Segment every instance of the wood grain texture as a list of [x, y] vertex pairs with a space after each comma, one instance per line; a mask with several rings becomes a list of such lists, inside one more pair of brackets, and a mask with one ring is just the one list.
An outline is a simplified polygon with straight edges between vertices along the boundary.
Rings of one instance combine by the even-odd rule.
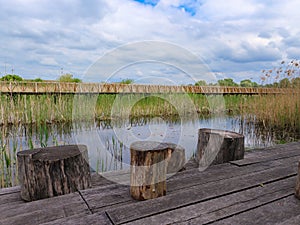
[[160, 197], [166, 195], [167, 188], [166, 185], [167, 160], [168, 152], [168, 145], [162, 143], [156, 142], [152, 142], [148, 141], [144, 142], [140, 141], [134, 143], [130, 146], [131, 160], [130, 192], [132, 197], [137, 200], [145, 200]]
[[[269, 149], [247, 152], [244, 160], [256, 158], [255, 163], [245, 164], [241, 166], [234, 165], [233, 162], [209, 166], [205, 171], [200, 171], [196, 164], [190, 161], [187, 169], [167, 178], [168, 194], [158, 198], [141, 201], [134, 200], [130, 195], [130, 186], [111, 183], [97, 175], [93, 177], [97, 180], [92, 184], [97, 185], [90, 189], [80, 190], [74, 193], [25, 203], [20, 197], [20, 188], [16, 188], [0, 190], [0, 224], [2, 225], [68, 224], [155, 224], [225, 224], [248, 225], [257, 224], [298, 225], [300, 217], [300, 200], [295, 197], [295, 185], [298, 174], [300, 155], [294, 154], [300, 146], [300, 142], [276, 146]], [[111, 176], [120, 176], [122, 180], [130, 171], [113, 172]]]
[[84, 189], [91, 186], [91, 182], [90, 169], [88, 163], [88, 155], [86, 146], [80, 145], [71, 145], [67, 146], [59, 146], [22, 151], [17, 153], [19, 178], [21, 189], [21, 198], [26, 201], [31, 201], [66, 194], [74, 192], [80, 189]]
[[204, 129], [199, 129], [198, 138], [198, 142], [196, 154], [196, 159], [199, 163], [199, 166], [205, 168], [210, 165], [215, 164], [219, 164], [231, 161], [243, 159], [244, 157], [244, 136], [240, 134], [234, 132], [223, 130], [203, 128]]

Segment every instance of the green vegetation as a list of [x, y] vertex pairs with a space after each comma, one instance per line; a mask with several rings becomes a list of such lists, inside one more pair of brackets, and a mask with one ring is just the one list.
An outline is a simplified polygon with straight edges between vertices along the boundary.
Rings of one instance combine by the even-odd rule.
[[[52, 139], [54, 145], [58, 145], [57, 138], [58, 134], [52, 134], [50, 128], [59, 124], [67, 127], [70, 133], [74, 121], [79, 122], [110, 121], [111, 117], [111, 110], [115, 109], [116, 120], [126, 117], [126, 110], [130, 109], [130, 119], [158, 117], [169, 119], [179, 117], [179, 111], [183, 117], [190, 118], [192, 112], [197, 111], [199, 117], [206, 116], [216, 116], [223, 114], [239, 116], [245, 123], [258, 124], [271, 132], [277, 130], [288, 133], [300, 134], [300, 116], [299, 112], [300, 102], [300, 95], [299, 91], [300, 83], [300, 71], [298, 62], [294, 61], [287, 64], [281, 63], [282, 68], [265, 71], [262, 80], [265, 87], [294, 88], [295, 92], [287, 94], [267, 95], [225, 95], [221, 97], [225, 104], [224, 109], [217, 98], [214, 102], [215, 95], [191, 94], [186, 95], [180, 94], [157, 94], [153, 95], [145, 94], [102, 94], [98, 95], [92, 94], [43, 94], [39, 95], [31, 94], [0, 94], [0, 187], [12, 186], [16, 181], [14, 174], [16, 162], [16, 152], [23, 149], [24, 137], [26, 145], [31, 148], [47, 146]], [[113, 139], [107, 141], [109, 150], [115, 155], [116, 149], [123, 149], [123, 144]], [[82, 82], [68, 73], [59, 78], [59, 82]], [[239, 87], [256, 87], [260, 85], [248, 79], [240, 81]], [[239, 85], [229, 78], [218, 81], [218, 85], [231, 86]], [[22, 81], [23, 79], [16, 75], [6, 75], [0, 80], [9, 81]], [[122, 84], [131, 84], [134, 80], [126, 79], [121, 81]], [[200, 80], [194, 84], [200, 86], [207, 85], [205, 81]], [[196, 108], [191, 108], [187, 103], [187, 96]], [[103, 168], [104, 163], [99, 161], [97, 169]], [[37, 78], [34, 82], [41, 82], [43, 79]], [[109, 122], [104, 126], [110, 126]], [[120, 158], [123, 154], [117, 154]]]
[[249, 79], [245, 79], [244, 81], [243, 79], [240, 83], [240, 86], [243, 87], [259, 87], [259, 85], [255, 82], [253, 82]]
[[[169, 94], [162, 94], [153, 96], [145, 94], [126, 94], [122, 95], [110, 94], [91, 95], [93, 94], [77, 95], [68, 94], [62, 95], [58, 94], [36, 95], [0, 95], [0, 121], [1, 125], [0, 146], [0, 187], [7, 187], [17, 183], [14, 173], [16, 162], [16, 152], [23, 149], [23, 145], [31, 147], [46, 147], [51, 139], [54, 145], [57, 145], [57, 133], [52, 134], [50, 127], [59, 125], [68, 127], [70, 133], [72, 129], [69, 124], [74, 124], [73, 121], [80, 122], [107, 121], [111, 118], [111, 111], [114, 106], [114, 103], [118, 98], [122, 104], [116, 105], [117, 119], [125, 116], [124, 112], [129, 108], [131, 109], [130, 114], [131, 119], [151, 117], [159, 116], [165, 119], [178, 118], [178, 111], [184, 111], [183, 117], [189, 118], [191, 114], [192, 110], [196, 110], [199, 116], [218, 116], [219, 113], [240, 116], [249, 124], [259, 124], [271, 131], [277, 130], [282, 131], [287, 134], [292, 133], [299, 134], [300, 130], [300, 117], [299, 113], [300, 99], [300, 95], [298, 91], [293, 94], [285, 95], [227, 95], [223, 96], [225, 103], [225, 109], [215, 104], [212, 108], [209, 104], [209, 96], [198, 94], [189, 94], [188, 97], [195, 105], [196, 109], [188, 108], [186, 102], [186, 96], [179, 94], [167, 95]], [[22, 131], [26, 136], [25, 145], [19, 130], [29, 126], [32, 128]], [[109, 145], [112, 151], [117, 148], [114, 140], [111, 140]], [[98, 169], [103, 171], [104, 162], [98, 162]], [[130, 102], [136, 102], [133, 106]], [[176, 104], [169, 104], [174, 101]], [[106, 126], [110, 127], [109, 122]]]
[[234, 79], [228, 78], [222, 80], [218, 80], [218, 85], [223, 86], [237, 86], [239, 85], [232, 80]]
[[196, 86], [207, 86], [207, 85], [206, 81], [202, 80], [200, 80], [196, 82], [195, 85]]
[[32, 82], [42, 82], [44, 81], [40, 78], [35, 78], [37, 79], [33, 79]]
[[23, 78], [17, 75], [13, 74], [8, 74], [0, 78], [0, 81], [23, 81]]
[[58, 79], [59, 82], [73, 82], [78, 83], [83, 82], [78, 78], [74, 78], [72, 74], [66, 73], [68, 74], [65, 74], [61, 75]]
[[134, 82], [134, 80], [132, 79], [124, 79], [119, 83], [124, 84], [133, 84]]

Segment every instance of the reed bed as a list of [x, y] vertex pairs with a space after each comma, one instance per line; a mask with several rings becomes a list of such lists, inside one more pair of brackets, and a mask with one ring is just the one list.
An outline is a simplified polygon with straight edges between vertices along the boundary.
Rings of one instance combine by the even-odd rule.
[[300, 104], [300, 96], [299, 92], [293, 94], [287, 95], [273, 95], [257, 96], [253, 96], [253, 98], [247, 100], [240, 108], [240, 114], [250, 121], [254, 123], [260, 123], [265, 127], [269, 129], [284, 130], [284, 131], [300, 134], [300, 114], [299, 110]]
[[[70, 123], [74, 121], [93, 121], [96, 119], [102, 120], [115, 119], [126, 117], [157, 117], [188, 116], [195, 112], [201, 115], [211, 115], [219, 113], [224, 113], [232, 115], [241, 115], [255, 123], [261, 123], [265, 126], [278, 129], [289, 129], [299, 133], [299, 113], [300, 99], [299, 92], [294, 91], [296, 93], [287, 95], [283, 94], [273, 95], [228, 95], [216, 97], [199, 94], [161, 94], [157, 95], [137, 94], [126, 94], [122, 95], [110, 94], [104, 94], [96, 95], [92, 94], [82, 95], [73, 95], [69, 94], [63, 95], [58, 94], [38, 95], [10, 95], [0, 94], [0, 124], [4, 126], [20, 124], [37, 124]], [[212, 100], [209, 98], [216, 98]]]

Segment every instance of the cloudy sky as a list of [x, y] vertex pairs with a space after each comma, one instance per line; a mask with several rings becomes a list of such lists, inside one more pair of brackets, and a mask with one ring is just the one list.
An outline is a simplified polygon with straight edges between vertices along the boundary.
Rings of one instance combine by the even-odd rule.
[[[238, 82], [243, 79], [250, 78], [260, 83], [261, 69], [270, 69], [279, 65], [282, 59], [300, 59], [300, 0], [285, 1], [273, 0], [171, 0], [45, 0], [14, 0], [8, 1], [0, 0], [0, 75], [13, 72], [25, 78], [57, 79], [61, 73], [72, 73], [76, 77], [84, 78], [85, 74], [92, 65], [108, 53], [119, 47], [132, 43], [151, 40], [170, 43], [188, 51], [203, 60], [214, 74], [219, 78], [231, 77]], [[136, 68], [131, 71], [132, 78], [146, 72], [147, 65], [143, 71]]]

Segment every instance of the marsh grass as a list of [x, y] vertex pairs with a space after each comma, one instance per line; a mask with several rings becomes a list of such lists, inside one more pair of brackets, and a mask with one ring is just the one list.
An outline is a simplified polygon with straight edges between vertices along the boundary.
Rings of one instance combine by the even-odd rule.
[[24, 125], [20, 124], [14, 125], [0, 126], [0, 188], [14, 186], [18, 184], [17, 175], [17, 152], [34, 148], [45, 147], [49, 145], [53, 146], [58, 145], [64, 145], [64, 142], [58, 142], [57, 136], [61, 136], [60, 140], [64, 136], [70, 135], [70, 126], [65, 127], [63, 126], [55, 126], [56, 128], [53, 127], [53, 124], [41, 123], [39, 124], [32, 124]]
[[[112, 108], [114, 111], [114, 115], [121, 118], [130, 115], [131, 118], [144, 117], [158, 117], [188, 116], [195, 111], [200, 115], [212, 115], [218, 113], [226, 113], [232, 115], [241, 115], [253, 122], [257, 123], [261, 123], [265, 126], [280, 129], [287, 129], [299, 132], [299, 111], [300, 101], [299, 90], [292, 94], [270, 95], [226, 95], [222, 97], [225, 104], [225, 108], [220, 107], [218, 101], [209, 101], [215, 96], [207, 96], [200, 94], [159, 94], [155, 95], [141, 94], [125, 94], [121, 95], [111, 94], [104, 94], [96, 95], [92, 94], [80, 95], [64, 95], [56, 94], [34, 95], [10, 95], [0, 94], [0, 123], [4, 126], [20, 124], [37, 124], [41, 129], [39, 133], [45, 135], [40, 137], [41, 142], [45, 142], [47, 138], [47, 127], [42, 124], [65, 123], [71, 123], [74, 121], [84, 121], [107, 120], [111, 119]], [[187, 99], [192, 102], [193, 108], [187, 103]]]

